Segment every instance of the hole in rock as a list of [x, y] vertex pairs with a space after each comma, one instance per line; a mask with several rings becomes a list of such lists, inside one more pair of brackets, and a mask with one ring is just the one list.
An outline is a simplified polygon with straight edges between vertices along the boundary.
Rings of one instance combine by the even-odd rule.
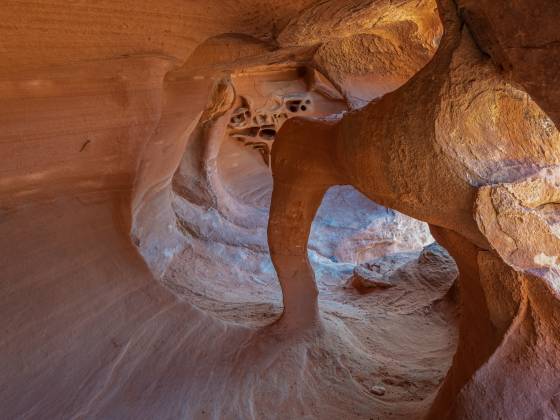
[[261, 129], [259, 134], [261, 138], [268, 140], [274, 140], [274, 139], [276, 135], [276, 130], [272, 128], [265, 128]]
[[[432, 395], [448, 369], [456, 344], [455, 308], [450, 291], [457, 277], [457, 267], [447, 252], [435, 243], [426, 224], [376, 204], [350, 186], [340, 186], [329, 189], [313, 222], [308, 245], [308, 255], [316, 276], [322, 317], [340, 342], [333, 346], [351, 350], [343, 364], [353, 379], [369, 393], [422, 402]], [[256, 328], [265, 326], [278, 318], [282, 309], [282, 295], [267, 249], [267, 224], [272, 188], [270, 152], [274, 147], [273, 141], [292, 106], [309, 106], [311, 116], [329, 115], [344, 110], [344, 105], [309, 89], [296, 71], [284, 71], [232, 78], [238, 96], [230, 111], [213, 122], [215, 129], [195, 131], [174, 181], [175, 191], [173, 205], [184, 240], [184, 250], [176, 255], [166, 271], [164, 281], [170, 288], [202, 310], [224, 322]], [[268, 142], [239, 141], [240, 133], [256, 133]], [[260, 117], [240, 123], [231, 117], [247, 113]], [[274, 125], [259, 126], [258, 122], [275, 121]], [[197, 154], [203, 161], [193, 164], [193, 155]]]
[[258, 135], [259, 131], [258, 127], [252, 127], [243, 129], [236, 130], [232, 130], [231, 135], [233, 137], [239, 138], [248, 137], [255, 137]]
[[[203, 199], [195, 196], [201, 193], [189, 185], [182, 185], [174, 200], [175, 208], [187, 244], [184, 252], [174, 260], [168, 272], [166, 282], [182, 289], [197, 306], [229, 319], [262, 325], [281, 313], [281, 293], [268, 253], [266, 231], [272, 188], [270, 161], [271, 146], [263, 142], [250, 141], [255, 136], [271, 142], [286, 118], [285, 111], [302, 104], [315, 104], [313, 116], [327, 115], [344, 109], [344, 105], [309, 90], [297, 69], [255, 74], [245, 73], [233, 79], [238, 98], [229, 112], [214, 124], [226, 128], [196, 132], [190, 147], [199, 147], [198, 142], [214, 150], [215, 156], [208, 159], [208, 152], [201, 153], [200, 158], [207, 158], [200, 173], [193, 173], [192, 165], [182, 165], [175, 178], [176, 186], [189, 178], [205, 189]], [[339, 315], [366, 319], [378, 311], [385, 313], [426, 308], [442, 298], [457, 276], [455, 265], [446, 252], [434, 244], [426, 224], [375, 204], [352, 188], [342, 186], [329, 189], [315, 218], [308, 246], [309, 256], [315, 271], [323, 309]], [[422, 260], [439, 265], [437, 278], [428, 278], [431, 274], [423, 273]], [[257, 125], [268, 120], [276, 121], [275, 125]], [[187, 150], [185, 156], [192, 160], [193, 150]], [[253, 123], [246, 115], [257, 115]]]

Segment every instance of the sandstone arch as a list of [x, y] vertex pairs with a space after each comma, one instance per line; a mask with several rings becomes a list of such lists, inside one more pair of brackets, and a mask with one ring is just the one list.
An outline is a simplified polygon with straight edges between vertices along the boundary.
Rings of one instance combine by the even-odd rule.
[[[555, 278], [556, 257], [544, 257], [559, 250], [556, 237], [547, 249], [548, 229], [553, 229], [554, 223], [530, 211], [519, 217], [532, 218], [539, 240], [522, 239], [524, 234], [519, 222], [497, 244], [494, 229], [503, 233], [505, 223], [513, 223], [513, 215], [503, 216], [480, 231], [477, 222], [485, 219], [474, 206], [477, 197], [482, 206], [489, 201], [485, 186], [523, 179], [542, 168], [553, 177], [538, 188], [527, 179], [527, 188], [532, 190], [536, 206], [554, 206], [556, 193], [555, 166], [560, 158], [556, 130], [546, 145], [531, 149], [535, 131], [524, 125], [522, 117], [510, 128], [514, 134], [523, 133], [500, 158], [499, 167], [488, 168], [487, 157], [496, 143], [486, 143], [486, 119], [492, 119], [492, 108], [498, 105], [495, 95], [517, 95], [515, 86], [508, 86], [497, 68], [482, 55], [460, 17], [453, 2], [441, 0], [437, 3], [445, 30], [439, 48], [431, 62], [402, 87], [360, 110], [347, 114], [338, 121], [294, 119], [279, 133], [278, 144], [273, 154], [274, 187], [269, 225], [269, 242], [272, 256], [284, 292], [284, 315], [281, 321], [287, 328], [320, 323], [313, 272], [308, 263], [306, 245], [311, 222], [325, 192], [330, 186], [349, 183], [374, 200], [431, 224], [434, 236], [455, 257], [460, 271], [461, 316], [459, 345], [453, 364], [432, 407], [429, 418], [455, 418], [462, 409], [461, 404], [476, 405], [467, 398], [483, 398], [463, 394], [457, 407], [454, 402], [463, 387], [473, 382], [477, 371], [504, 351], [515, 352], [524, 350], [507, 341], [507, 335], [526, 317], [527, 291], [521, 292], [523, 273], [526, 278], [536, 275], [527, 267], [511, 264], [509, 257], [502, 261], [498, 272], [485, 272], [490, 268], [480, 258], [495, 259], [494, 270], [500, 264], [501, 246], [517, 249], [528, 242], [533, 244], [524, 256], [532, 267], [540, 266]], [[510, 291], [501, 304], [514, 309], [507, 316], [501, 312], [499, 329], [493, 314], [496, 296], [490, 297], [492, 290], [500, 287]], [[537, 413], [553, 401], [537, 392], [529, 401], [518, 404], [533, 404]], [[467, 111], [480, 95], [486, 95], [485, 102], [472, 122]], [[463, 110], [464, 126], [455, 126], [450, 118], [455, 109]], [[505, 284], [492, 284], [491, 275], [518, 278]], [[522, 167], [515, 160], [516, 148], [523, 148], [525, 161]], [[467, 167], [460, 149], [466, 147], [473, 158]], [[527, 114], [539, 114], [537, 105], [527, 102]], [[503, 408], [494, 415], [505, 418], [511, 415], [511, 408]], [[544, 289], [554, 287], [544, 274], [539, 282]], [[493, 390], [484, 399], [495, 393], [508, 393], [507, 384]], [[528, 377], [536, 377], [537, 372], [525, 372]], [[557, 293], [548, 289], [552, 299]], [[558, 311], [554, 304], [549, 310]], [[306, 160], [301, 156], [313, 156]]]

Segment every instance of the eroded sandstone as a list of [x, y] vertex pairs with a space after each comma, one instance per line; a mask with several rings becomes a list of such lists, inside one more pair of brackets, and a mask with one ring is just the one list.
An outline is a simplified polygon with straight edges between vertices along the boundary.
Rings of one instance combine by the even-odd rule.
[[[554, 2], [337, 0], [136, 2], [122, 1], [83, 3], [8, 1], [2, 8], [0, 76], [0, 313], [0, 418], [310, 418], [555, 419], [560, 413], [559, 202], [558, 7]], [[357, 266], [370, 264], [390, 288], [363, 295], [345, 285]], [[427, 245], [435, 239], [446, 251]]]

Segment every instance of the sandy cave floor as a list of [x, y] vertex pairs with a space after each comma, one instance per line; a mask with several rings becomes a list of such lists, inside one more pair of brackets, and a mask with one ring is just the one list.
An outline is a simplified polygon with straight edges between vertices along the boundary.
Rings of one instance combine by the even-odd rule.
[[[284, 396], [288, 404], [292, 394], [298, 399], [296, 406], [301, 418], [339, 419], [343, 418], [370, 419], [405, 419], [422, 418], [450, 364], [456, 345], [456, 319], [455, 306], [446, 295], [456, 276], [454, 263], [441, 248], [428, 247], [420, 256], [416, 253], [401, 253], [392, 256], [397, 265], [391, 277], [396, 287], [363, 295], [348, 285], [348, 269], [325, 269], [325, 265], [313, 258], [320, 292], [320, 305], [324, 323], [324, 332], [292, 337], [271, 325], [281, 312], [281, 294], [275, 279], [265, 276], [243, 275], [227, 262], [227, 251], [222, 250], [208, 258], [208, 244], [193, 239], [191, 246], [174, 259], [163, 281], [181, 298], [193, 304], [219, 323], [224, 323], [228, 335], [241, 331], [248, 336], [233, 353], [236, 360], [234, 366], [250, 365], [253, 372], [251, 378], [241, 375], [240, 393], [250, 390], [246, 395], [251, 409], [233, 410], [236, 418], [267, 413], [266, 418], [293, 418], [293, 407], [283, 413], [266, 408], [268, 395]], [[378, 261], [390, 264], [387, 257]], [[247, 256], [247, 269], [252, 269]], [[230, 344], [238, 341], [223, 339]], [[214, 388], [203, 392], [218, 392]]]

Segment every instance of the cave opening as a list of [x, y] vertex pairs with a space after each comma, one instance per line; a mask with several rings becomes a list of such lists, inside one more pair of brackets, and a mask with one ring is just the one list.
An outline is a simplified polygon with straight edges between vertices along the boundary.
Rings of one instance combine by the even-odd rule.
[[[193, 288], [192, 298], [208, 309], [204, 299], [226, 300], [229, 293], [232, 302], [268, 307], [263, 318], [268, 321], [278, 316], [281, 309], [279, 305], [281, 294], [268, 251], [266, 232], [273, 182], [271, 159], [276, 134], [286, 120], [295, 116], [319, 118], [345, 112], [349, 108], [343, 97], [324, 93], [336, 90], [327, 80], [315, 71], [304, 68], [290, 66], [281, 69], [245, 71], [231, 78], [235, 96], [228, 111], [210, 121], [202, 122], [193, 134], [173, 182], [174, 190], [173, 207], [179, 221], [180, 229], [187, 237], [182, 258], [176, 258], [167, 271], [165, 282]], [[427, 224], [372, 202], [353, 187], [341, 185], [329, 189], [315, 217], [308, 243], [308, 254], [315, 271], [322, 301], [330, 300], [344, 302], [354, 291], [360, 294], [392, 288], [398, 284], [395, 273], [425, 253], [441, 255], [448, 266], [440, 268], [450, 276], [440, 286], [449, 288], [456, 277], [456, 266], [446, 252], [437, 246]], [[198, 284], [199, 277], [216, 279]], [[310, 73], [314, 75], [310, 84]]]
[[[372, 202], [353, 187], [341, 185], [329, 189], [314, 219], [308, 243], [308, 255], [319, 291], [319, 305], [322, 317], [332, 330], [341, 349], [352, 349], [345, 363], [350, 376], [370, 395], [381, 398], [386, 393], [425, 403], [442, 380], [450, 364], [457, 342], [457, 319], [454, 283], [458, 277], [457, 267], [449, 254], [434, 241], [427, 224]], [[172, 290], [211, 316], [229, 324], [259, 329], [265, 328], [278, 320], [282, 312], [282, 293], [270, 256], [267, 243], [267, 225], [273, 182], [270, 160], [276, 134], [286, 120], [297, 114], [317, 118], [346, 111], [348, 105], [340, 98], [328, 97], [305, 82], [300, 69], [275, 71], [232, 77], [236, 95], [229, 111], [196, 129], [174, 178], [173, 206], [184, 240], [184, 249], [171, 260], [163, 280]], [[192, 165], [197, 154], [203, 165]]]
[[[337, 186], [328, 191], [314, 220], [308, 246], [308, 253], [319, 291], [319, 308], [332, 336], [326, 344], [321, 341], [309, 344], [314, 352], [324, 348], [321, 358], [338, 360], [344, 370], [337, 374], [351, 378], [359, 389], [374, 398], [405, 399], [413, 404], [426, 404], [445, 376], [457, 344], [457, 308], [453, 286], [458, 274], [454, 261], [433, 239], [426, 224], [374, 203], [350, 186]], [[266, 246], [266, 225], [272, 182], [269, 169], [253, 150], [240, 146], [236, 140], [229, 139], [230, 146], [237, 147], [237, 153], [246, 155], [246, 175], [251, 182], [229, 179], [221, 193], [230, 207], [226, 211], [204, 210], [178, 195], [173, 199], [178, 218], [192, 227], [185, 231], [188, 244], [183, 252], [172, 260], [163, 281], [181, 296], [208, 314], [226, 323], [252, 328], [257, 331], [274, 323], [282, 313], [282, 293]], [[240, 204], [247, 218], [239, 218], [233, 203]], [[224, 151], [230, 160], [232, 155], [226, 145]]]

